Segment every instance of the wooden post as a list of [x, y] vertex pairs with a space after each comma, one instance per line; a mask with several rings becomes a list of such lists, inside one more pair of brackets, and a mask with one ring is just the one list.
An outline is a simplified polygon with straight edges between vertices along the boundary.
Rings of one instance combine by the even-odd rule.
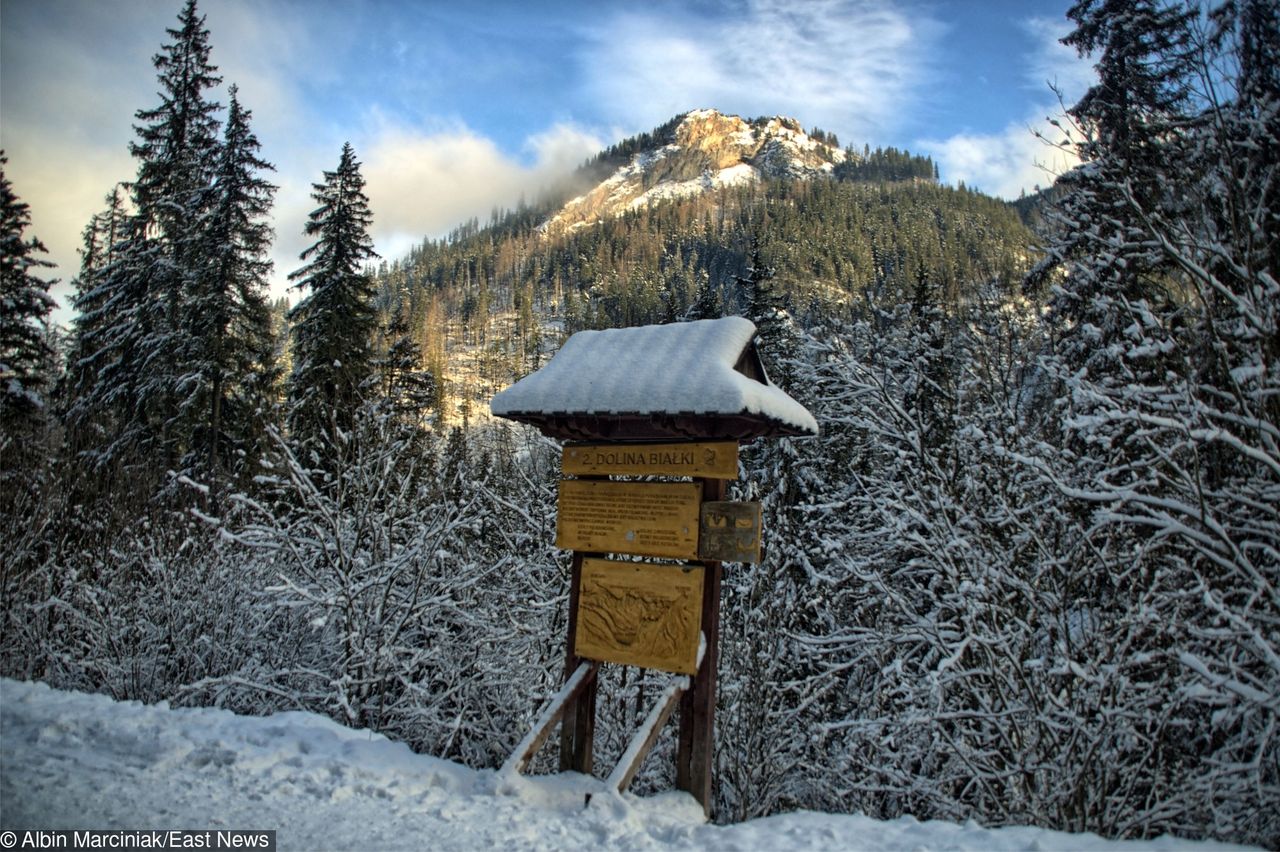
[[[561, 724], [559, 768], [561, 772], [574, 771], [590, 775], [593, 769], [593, 747], [598, 677], [593, 677], [566, 705]], [[576, 655], [575, 641], [583, 559], [585, 554], [575, 551], [572, 556], [571, 579], [566, 647], [565, 683], [585, 660]]]
[[[681, 698], [677, 753], [677, 788], [691, 793], [702, 805], [706, 814], [711, 815], [712, 793], [712, 774], [714, 758], [714, 721], [716, 698], [716, 677], [718, 665], [719, 624], [722, 569], [720, 561], [703, 561], [705, 567], [701, 630], [706, 642], [701, 663], [689, 689]], [[727, 490], [724, 480], [703, 478], [703, 501], [723, 501]]]

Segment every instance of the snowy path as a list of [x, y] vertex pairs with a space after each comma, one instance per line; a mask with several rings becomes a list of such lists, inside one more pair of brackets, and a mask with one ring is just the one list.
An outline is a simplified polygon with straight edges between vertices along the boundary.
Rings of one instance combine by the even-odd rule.
[[[1029, 828], [984, 829], [977, 826], [903, 819], [882, 823], [862, 817], [804, 813], [784, 815], [728, 827], [707, 826], [691, 797], [674, 793], [646, 799], [604, 793], [601, 782], [579, 776], [528, 779], [475, 771], [413, 752], [374, 733], [347, 729], [316, 715], [290, 712], [259, 719], [213, 709], [175, 709], [112, 701], [108, 697], [52, 690], [43, 685], [0, 680], [0, 827], [7, 829], [275, 829], [281, 850], [410, 849], [668, 849], [753, 850], [828, 849], [906, 852], [918, 850], [1199, 850], [1235, 848], [1162, 839], [1147, 843], [1120, 843]], [[594, 792], [592, 807], [582, 807], [585, 792]]]

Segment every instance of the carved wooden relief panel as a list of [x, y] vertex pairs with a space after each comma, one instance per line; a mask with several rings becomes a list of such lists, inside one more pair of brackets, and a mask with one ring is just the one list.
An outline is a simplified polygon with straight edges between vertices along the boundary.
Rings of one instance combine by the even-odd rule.
[[684, 674], [696, 674], [702, 604], [703, 570], [701, 566], [633, 563], [590, 558], [583, 560], [575, 642], [576, 652], [581, 657]]

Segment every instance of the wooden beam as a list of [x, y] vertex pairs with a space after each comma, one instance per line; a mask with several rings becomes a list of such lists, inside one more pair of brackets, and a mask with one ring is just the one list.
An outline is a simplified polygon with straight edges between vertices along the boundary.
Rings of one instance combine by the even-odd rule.
[[588, 776], [593, 775], [594, 765], [594, 737], [596, 725], [596, 713], [598, 678], [592, 677], [576, 700], [576, 713], [573, 729], [573, 746], [569, 769]]
[[606, 781], [607, 785], [614, 787], [620, 792], [626, 791], [655, 742], [662, 728], [673, 712], [680, 698], [689, 687], [690, 681], [689, 676], [680, 676], [672, 679], [667, 686]]
[[591, 660], [582, 663], [545, 707], [533, 727], [512, 753], [501, 769], [503, 773], [524, 771], [532, 758], [547, 740], [553, 727], [564, 715], [566, 709], [589, 685], [594, 684], [599, 664]]

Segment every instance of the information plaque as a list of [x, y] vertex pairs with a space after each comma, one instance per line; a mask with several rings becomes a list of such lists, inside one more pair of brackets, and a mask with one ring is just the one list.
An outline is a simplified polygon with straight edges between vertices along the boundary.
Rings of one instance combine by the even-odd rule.
[[556, 541], [557, 548], [598, 553], [620, 553], [681, 559], [696, 559], [698, 554], [698, 536], [701, 487], [695, 483], [662, 483], [618, 482], [599, 480], [565, 480], [560, 483]]

